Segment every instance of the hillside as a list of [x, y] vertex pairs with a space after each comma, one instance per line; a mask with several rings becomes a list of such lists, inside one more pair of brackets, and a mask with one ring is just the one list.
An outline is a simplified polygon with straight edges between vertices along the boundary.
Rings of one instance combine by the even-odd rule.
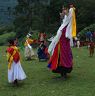
[[16, 6], [17, 2], [17, 0], [0, 0], [0, 24], [5, 25], [3, 24], [8, 24], [12, 22], [14, 17], [13, 14], [14, 7]]

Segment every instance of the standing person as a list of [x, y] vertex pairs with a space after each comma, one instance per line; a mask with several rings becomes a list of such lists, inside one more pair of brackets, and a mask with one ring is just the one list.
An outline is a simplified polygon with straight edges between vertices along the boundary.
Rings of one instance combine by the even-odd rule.
[[92, 40], [89, 44], [89, 56], [92, 57], [93, 57], [94, 53], [94, 48], [95, 46], [93, 41]]
[[64, 17], [63, 22], [59, 28], [57, 32], [57, 34], [52, 41], [48, 49], [48, 51], [50, 54], [51, 55], [48, 66], [53, 72], [61, 74], [61, 76], [65, 78], [67, 77], [67, 73], [70, 73], [72, 70], [73, 64], [73, 60], [72, 51], [70, 45], [70, 41], [71, 41], [73, 36], [72, 35], [71, 29], [72, 27], [71, 23], [72, 21], [72, 15], [70, 10], [68, 13], [68, 8], [64, 8], [64, 12], [65, 16]]
[[80, 42], [81, 41], [77, 40], [77, 48], [80, 48]]
[[31, 34], [29, 34], [28, 33], [27, 38], [24, 45], [25, 45], [25, 56], [27, 60], [31, 60], [34, 55], [35, 55], [32, 47], [31, 44], [33, 44], [33, 39], [29, 38], [31, 37]]
[[20, 55], [19, 50], [16, 46], [14, 40], [10, 40], [9, 43], [9, 47], [7, 48], [7, 52], [8, 66], [8, 82], [11, 83], [17, 84], [18, 82], [18, 80], [23, 80], [27, 77], [26, 76], [23, 69], [22, 68], [20, 61]]
[[91, 31], [88, 29], [88, 32], [86, 32], [86, 41], [90, 41], [88, 42], [92, 41], [92, 36], [93, 36]]
[[69, 32], [71, 36], [69, 37], [72, 37], [72, 38], [70, 38], [70, 45], [73, 46], [73, 38], [74, 38], [76, 37], [76, 21], [75, 8], [73, 4], [70, 4], [69, 7], [70, 7], [69, 12], [69, 17], [70, 21], [68, 25], [67, 31], [69, 31], [68, 34]]
[[46, 36], [45, 32], [43, 33], [44, 32], [40, 32], [38, 38], [38, 39], [40, 43], [44, 41], [45, 43]]
[[47, 60], [49, 58], [46, 45], [44, 44], [44, 40], [43, 43], [42, 41], [39, 47], [37, 52], [39, 60], [39, 61], [42, 60]]

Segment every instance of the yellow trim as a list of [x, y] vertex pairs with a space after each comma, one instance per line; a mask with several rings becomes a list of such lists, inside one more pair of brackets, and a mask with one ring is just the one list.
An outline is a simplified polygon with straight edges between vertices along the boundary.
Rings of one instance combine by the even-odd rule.
[[75, 8], [73, 8], [73, 12], [72, 21], [72, 37], [76, 37], [76, 19], [75, 12]]
[[33, 43], [34, 40], [33, 40], [29, 38], [27, 39], [26, 40], [26, 41], [24, 45], [24, 46], [28, 46], [28, 43], [29, 45]]
[[18, 50], [19, 49], [15, 46], [10, 47], [14, 49], [14, 50], [12, 55], [8, 53], [7, 54], [7, 58], [9, 63], [8, 64], [8, 68], [10, 71], [11, 67], [11, 66], [13, 62], [13, 57], [16, 53]]

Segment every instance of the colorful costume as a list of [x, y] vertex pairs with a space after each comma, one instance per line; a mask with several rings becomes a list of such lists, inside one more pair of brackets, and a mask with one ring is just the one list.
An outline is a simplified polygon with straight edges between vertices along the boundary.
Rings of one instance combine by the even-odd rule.
[[39, 36], [39, 41], [41, 42], [45, 40], [46, 38], [46, 34], [44, 33], [40, 33]]
[[47, 51], [47, 47], [43, 44], [42, 43], [38, 49], [38, 52], [37, 52], [39, 60], [47, 60], [49, 56]]
[[31, 59], [32, 57], [33, 55], [34, 57], [34, 53], [33, 49], [31, 45], [33, 42], [33, 40], [29, 38], [27, 38], [25, 44], [25, 56], [27, 59]]
[[15, 46], [9, 46], [11, 47], [7, 48], [7, 52], [8, 66], [8, 79], [9, 83], [11, 83], [15, 81], [16, 80], [22, 80], [26, 78], [26, 76], [22, 68], [20, 61], [20, 54], [18, 48]]
[[72, 69], [73, 63], [73, 59], [72, 52], [70, 46], [70, 41], [72, 46], [72, 37], [74, 37], [76, 33], [74, 30], [74, 33], [72, 29], [77, 27], [72, 26], [73, 23], [71, 22], [73, 22], [72, 19], [73, 21], [72, 16], [73, 18], [72, 13], [73, 9], [70, 9], [68, 17], [66, 14], [64, 17], [63, 22], [59, 29], [58, 28], [57, 34], [52, 41], [49, 47], [48, 52], [50, 53], [51, 57], [49, 61], [48, 66], [52, 71], [56, 73], [60, 73], [62, 75], [68, 73], [70, 73]]

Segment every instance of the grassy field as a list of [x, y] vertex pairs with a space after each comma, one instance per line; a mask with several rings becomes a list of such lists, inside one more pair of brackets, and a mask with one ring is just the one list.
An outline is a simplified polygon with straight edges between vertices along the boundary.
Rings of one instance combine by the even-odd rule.
[[74, 68], [68, 80], [64, 80], [61, 78], [57, 78], [61, 75], [57, 74], [55, 74], [50, 71], [47, 67], [47, 62], [39, 62], [38, 60], [26, 61], [25, 61], [23, 56], [23, 52], [21, 50], [22, 56], [22, 65], [27, 75], [27, 79], [25, 81], [21, 82], [19, 87], [14, 87], [11, 85], [7, 83], [7, 64], [6, 57], [5, 53], [6, 47], [0, 47], [0, 96], [95, 96], [94, 94], [95, 92], [95, 56], [91, 58], [92, 57], [89, 57], [88, 51], [86, 47], [80, 49], [74, 48], [73, 47], [74, 64]]

